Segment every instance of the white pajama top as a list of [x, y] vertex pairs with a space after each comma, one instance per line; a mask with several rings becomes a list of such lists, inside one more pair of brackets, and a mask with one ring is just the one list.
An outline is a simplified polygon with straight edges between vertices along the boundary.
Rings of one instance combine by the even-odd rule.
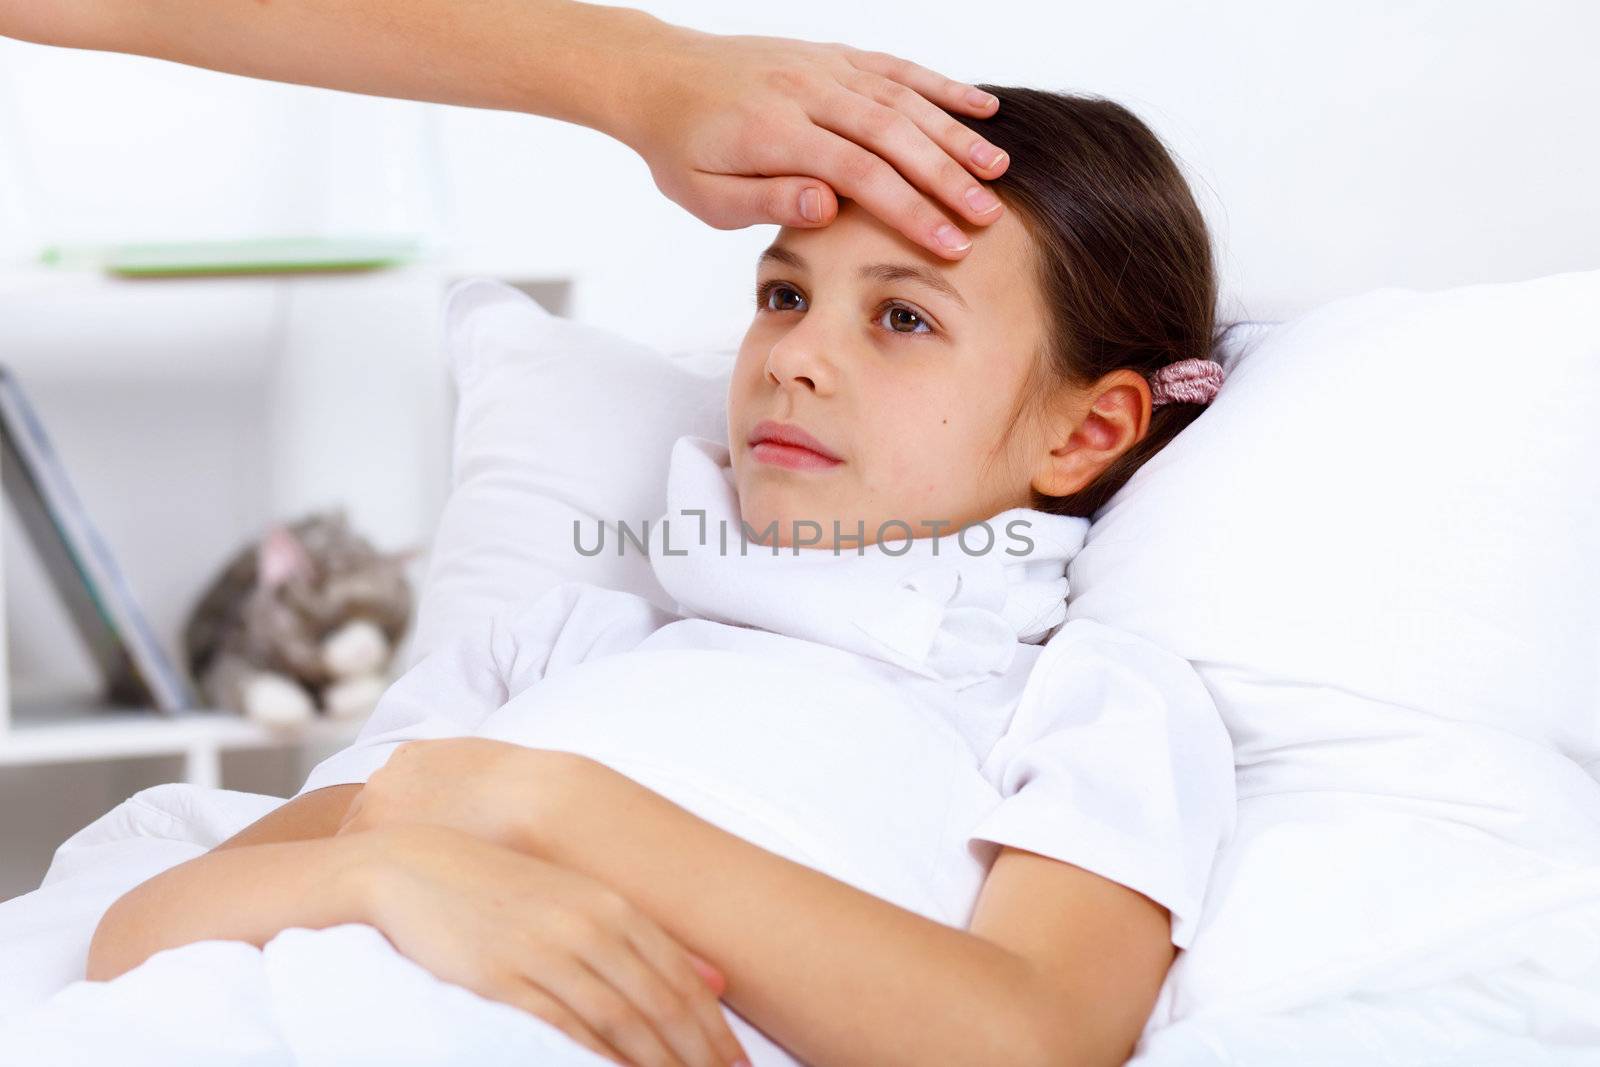
[[970, 530], [835, 550], [741, 544], [739, 508], [725, 445], [685, 436], [673, 445], [667, 512], [649, 531], [651, 566], [678, 609], [668, 613], [640, 596], [577, 582], [562, 583], [532, 602], [512, 605], [427, 655], [388, 689], [353, 743], [315, 766], [299, 793], [364, 780], [405, 740], [470, 735], [580, 753], [611, 767], [729, 832], [927, 917], [964, 929], [989, 866], [1003, 844], [1067, 862], [1132, 888], [1171, 910], [1173, 943], [1190, 943], [1217, 846], [1232, 830], [1235, 797], [1231, 746], [1207, 691], [1188, 662], [1140, 637], [1083, 618], [1065, 622], [1066, 564], [1085, 541], [1087, 520], [1013, 508]]

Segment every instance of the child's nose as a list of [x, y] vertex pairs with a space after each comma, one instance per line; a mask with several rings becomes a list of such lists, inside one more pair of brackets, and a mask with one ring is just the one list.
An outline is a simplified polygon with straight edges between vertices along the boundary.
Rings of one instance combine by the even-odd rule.
[[827, 394], [833, 392], [837, 378], [826, 342], [819, 331], [807, 331], [798, 325], [771, 347], [766, 364], [767, 379], [779, 387], [793, 383], [817, 394]]

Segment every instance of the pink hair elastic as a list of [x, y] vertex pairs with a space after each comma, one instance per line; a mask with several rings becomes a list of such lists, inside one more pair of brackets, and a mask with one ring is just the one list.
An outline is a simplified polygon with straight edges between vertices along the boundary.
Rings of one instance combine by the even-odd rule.
[[1169, 402], [1181, 402], [1207, 404], [1214, 398], [1224, 380], [1224, 371], [1219, 363], [1209, 359], [1187, 358], [1162, 367], [1150, 377], [1153, 408]]

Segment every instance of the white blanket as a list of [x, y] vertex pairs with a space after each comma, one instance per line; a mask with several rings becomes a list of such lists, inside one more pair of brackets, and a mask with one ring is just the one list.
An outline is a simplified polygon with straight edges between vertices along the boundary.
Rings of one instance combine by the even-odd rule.
[[[270, 1065], [474, 1063], [588, 1067], [605, 1062], [531, 1015], [436, 979], [401, 955], [372, 927], [354, 923], [321, 931], [287, 929], [260, 951], [244, 943], [203, 942], [164, 952], [110, 983], [80, 982], [87, 945], [100, 916], [118, 895], [152, 875], [207, 850], [283, 802], [270, 796], [174, 784], [145, 789], [62, 843], [39, 890], [0, 904], [0, 1063], [64, 1063]], [[1519, 888], [1452, 904], [1451, 935], [1399, 941], [1336, 964], [1316, 960], [1267, 994], [1190, 1003], [1174, 1014], [1169, 994], [1182, 977], [1181, 960], [1131, 1067], [1340, 1067], [1384, 1065], [1600, 1065], [1600, 871], [1576, 865], [1520, 880]], [[765, 1050], [746, 1044], [760, 1065]]]
[[123, 892], [160, 871], [201, 854], [284, 802], [281, 798], [173, 783], [144, 790], [62, 843], [39, 890], [0, 904], [0, 1063], [39, 1066], [93, 1063], [157, 1067], [190, 1063], [259, 1067], [443, 1064], [591, 1067], [608, 1063], [538, 1017], [440, 980], [396, 951], [379, 930], [364, 924], [347, 924], [323, 930], [287, 929], [259, 949], [244, 942], [204, 941], [161, 952], [109, 983], [81, 980], [89, 941], [103, 911]]

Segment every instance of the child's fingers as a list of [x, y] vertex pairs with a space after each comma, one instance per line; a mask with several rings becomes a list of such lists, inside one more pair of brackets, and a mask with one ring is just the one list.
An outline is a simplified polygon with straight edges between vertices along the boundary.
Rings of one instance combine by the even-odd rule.
[[[630, 921], [627, 926], [628, 935], [642, 957], [649, 961], [668, 983], [687, 1003], [723, 1064], [749, 1063], [749, 1058], [729, 1026], [721, 1008], [720, 998], [726, 987], [726, 980], [714, 967], [688, 950], [642, 913], [637, 913], [637, 921]], [[699, 968], [703, 964], [714, 975], [715, 983], [710, 985]]]
[[702, 1038], [699, 1054], [680, 1055], [675, 1042], [686, 1028], [658, 1019], [654, 1013], [670, 1013], [670, 1006], [660, 994], [649, 990], [649, 968], [626, 944], [619, 952], [614, 944], [602, 946], [608, 935], [591, 931], [552, 945], [553, 952], [538, 952], [525, 971], [528, 979], [565, 1004], [598, 1038], [619, 1051], [634, 1067], [722, 1067], [712, 1060]]
[[506, 1002], [518, 1007], [551, 1024], [578, 1043], [599, 1055], [625, 1067], [631, 1067], [622, 1054], [603, 1040], [576, 1014], [562, 1002], [530, 982], [523, 981], [517, 991], [505, 995]]

